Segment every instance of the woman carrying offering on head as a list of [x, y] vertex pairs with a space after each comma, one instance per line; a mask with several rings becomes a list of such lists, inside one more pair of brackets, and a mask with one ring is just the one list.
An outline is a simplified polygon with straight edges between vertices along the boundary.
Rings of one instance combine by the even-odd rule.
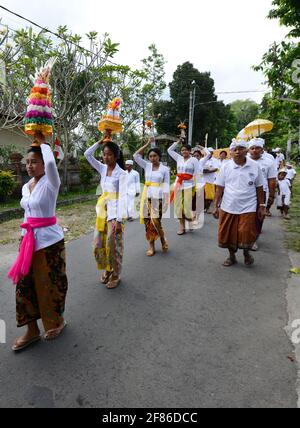
[[141, 202], [141, 224], [145, 224], [146, 232], [146, 238], [149, 244], [149, 248], [146, 254], [148, 257], [152, 257], [156, 254], [155, 243], [160, 237], [163, 252], [167, 252], [169, 247], [162, 224], [162, 220], [163, 214], [167, 212], [169, 205], [170, 173], [169, 168], [163, 165], [161, 161], [162, 156], [161, 151], [157, 148], [151, 148], [148, 152], [148, 161], [144, 160], [143, 157], [146, 150], [149, 149], [153, 139], [151, 138], [148, 143], [135, 153], [134, 158], [135, 162], [145, 171], [145, 184]]

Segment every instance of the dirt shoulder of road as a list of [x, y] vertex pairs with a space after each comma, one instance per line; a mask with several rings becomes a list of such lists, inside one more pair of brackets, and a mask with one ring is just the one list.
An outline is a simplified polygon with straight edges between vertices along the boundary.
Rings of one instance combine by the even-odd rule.
[[[88, 202], [80, 203], [65, 207], [58, 208], [57, 211], [58, 222], [64, 230], [65, 235], [65, 239], [67, 243], [82, 236], [93, 231], [95, 222], [95, 207], [96, 201], [90, 201]], [[20, 236], [20, 225], [23, 221], [23, 217], [18, 219], [10, 220], [0, 225], [0, 245], [3, 246], [10, 244], [16, 244], [17, 246]]]

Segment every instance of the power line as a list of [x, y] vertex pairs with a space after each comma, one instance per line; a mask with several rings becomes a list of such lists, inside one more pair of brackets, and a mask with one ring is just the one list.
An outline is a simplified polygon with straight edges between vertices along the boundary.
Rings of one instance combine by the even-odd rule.
[[[26, 21], [32, 25], [36, 26], [36, 27], [41, 29], [43, 32], [51, 34], [60, 39], [66, 42], [66, 38], [63, 37], [59, 34], [47, 28], [42, 26], [31, 20], [17, 13], [12, 11], [5, 7], [1, 5], [0, 4], [0, 8], [13, 15], [25, 21]], [[78, 44], [67, 39], [68, 43], [69, 43], [82, 50], [94, 56], [96, 55], [95, 53], [85, 48], [84, 48]], [[108, 62], [113, 65], [117, 65], [117, 64], [107, 59], [107, 63]]]
[[238, 94], [255, 93], [267, 93], [271, 91], [269, 90], [252, 90], [248, 91], [239, 91], [223, 92], [216, 92], [214, 93], [218, 95], [231, 94]]
[[[0, 8], [9, 13], [23, 20], [24, 20], [40, 29], [44, 32], [51, 34], [60, 39], [66, 42], [66, 39], [59, 34], [21, 15], [1, 5], [0, 4]], [[271, 92], [268, 90], [251, 90], [247, 91], [225, 91], [215, 92], [215, 95], [224, 95], [239, 94], [262, 93], [266, 93]], [[68, 40], [68, 44], [69, 43], [82, 50], [94, 56], [96, 54], [88, 49], [84, 48], [78, 44], [72, 41]], [[119, 65], [117, 64], [107, 59], [107, 62], [115, 66]], [[199, 95], [205, 95], [211, 93], [203, 92], [198, 92]], [[6, 26], [6, 27], [15, 32], [18, 30], [15, 30]], [[2, 22], [1, 25], [5, 26]]]

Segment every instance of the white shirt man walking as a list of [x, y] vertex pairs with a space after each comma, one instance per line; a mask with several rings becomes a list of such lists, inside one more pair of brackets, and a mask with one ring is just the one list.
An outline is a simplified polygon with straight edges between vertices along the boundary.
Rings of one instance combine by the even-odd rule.
[[285, 157], [283, 153], [282, 152], [281, 148], [276, 148], [275, 151], [276, 155], [276, 159], [277, 169], [279, 170], [284, 167]]
[[247, 142], [241, 141], [234, 141], [230, 147], [232, 159], [223, 166], [216, 180], [216, 191], [214, 217], [219, 220], [219, 246], [222, 248], [227, 248], [229, 252], [229, 257], [222, 266], [229, 267], [237, 263], [236, 254], [240, 248], [244, 251], [244, 257], [245, 265], [250, 266], [254, 264], [254, 258], [249, 254], [257, 238], [256, 218], [258, 216], [261, 221], [265, 218], [266, 212], [266, 206], [264, 198], [264, 181], [261, 169], [257, 163], [247, 157]]
[[[270, 213], [270, 210], [274, 203], [276, 191], [277, 179], [277, 172], [276, 165], [273, 160], [270, 159], [264, 155], [264, 149], [265, 141], [261, 138], [253, 138], [249, 143], [249, 152], [248, 156], [254, 161], [257, 162], [261, 169], [263, 174], [264, 184], [264, 194], [265, 202], [267, 205], [267, 214]], [[257, 217], [257, 239], [261, 235], [263, 226], [263, 221], [260, 221]], [[253, 251], [257, 251], [259, 246], [255, 243], [252, 249]]]
[[127, 162], [126, 160], [127, 182], [127, 217], [129, 222], [134, 221], [135, 215], [135, 197], [140, 195], [141, 188], [140, 181], [140, 176], [138, 172], [133, 169], [134, 162], [132, 160], [128, 160]]
[[219, 170], [220, 164], [219, 166], [219, 161], [215, 158], [213, 156], [214, 152], [214, 148], [209, 148], [208, 151], [210, 152], [210, 156], [207, 160], [204, 167], [203, 172], [205, 187], [205, 209], [207, 213], [211, 213], [209, 211], [212, 203], [215, 197], [215, 182], [218, 170]]

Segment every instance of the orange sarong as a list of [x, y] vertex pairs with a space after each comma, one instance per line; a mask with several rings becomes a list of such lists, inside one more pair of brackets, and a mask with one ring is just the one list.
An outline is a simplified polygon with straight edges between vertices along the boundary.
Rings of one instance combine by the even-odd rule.
[[228, 213], [224, 211], [220, 210], [219, 233], [219, 246], [222, 248], [227, 248], [231, 250], [236, 251], [240, 249], [250, 250], [253, 246], [257, 239], [256, 213], [249, 213], [237, 215]]

